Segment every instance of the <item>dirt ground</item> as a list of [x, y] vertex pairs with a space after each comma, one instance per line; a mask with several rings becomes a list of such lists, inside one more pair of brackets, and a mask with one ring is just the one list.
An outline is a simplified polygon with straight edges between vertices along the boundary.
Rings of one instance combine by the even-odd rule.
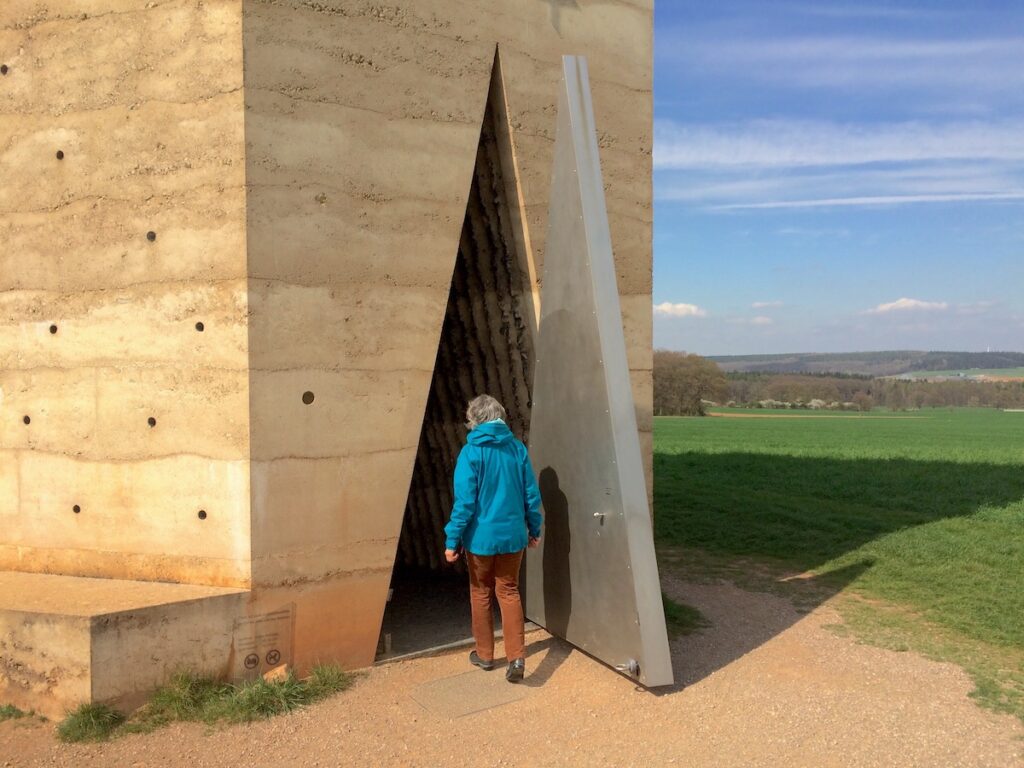
[[583, 654], [539, 631], [529, 635], [527, 693], [519, 701], [451, 720], [419, 704], [411, 695], [425, 683], [467, 672], [465, 651], [372, 668], [348, 693], [295, 714], [252, 725], [210, 729], [197, 725], [181, 725], [100, 745], [68, 746], [55, 741], [53, 724], [19, 721], [0, 722], [0, 766], [189, 766], [504, 766], [844, 766], [989, 766], [996, 768], [1024, 765], [1024, 727], [1017, 719], [980, 710], [967, 696], [972, 684], [959, 668], [914, 656], [860, 645], [827, 629], [840, 618], [827, 603], [804, 615], [783, 598], [742, 590], [730, 584], [695, 584], [668, 580], [665, 591], [676, 600], [700, 607], [713, 627], [672, 643], [677, 686], [657, 693], [647, 692]]

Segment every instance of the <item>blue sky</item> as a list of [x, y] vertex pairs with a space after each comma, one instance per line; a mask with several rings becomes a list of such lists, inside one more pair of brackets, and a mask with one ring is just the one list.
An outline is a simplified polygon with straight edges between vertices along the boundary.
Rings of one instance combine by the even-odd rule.
[[850, 2], [661, 0], [655, 3], [655, 283], [655, 346], [707, 354], [728, 354], [893, 349], [1024, 350], [1024, 2]]

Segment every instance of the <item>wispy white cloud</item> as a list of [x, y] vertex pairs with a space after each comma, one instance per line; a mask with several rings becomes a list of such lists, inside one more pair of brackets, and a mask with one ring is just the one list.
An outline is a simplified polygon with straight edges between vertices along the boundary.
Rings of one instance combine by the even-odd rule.
[[711, 206], [715, 210], [804, 208], [817, 207], [855, 206], [886, 206], [922, 203], [980, 201], [1005, 201], [1024, 200], [1024, 190], [1019, 192], [1005, 193], [978, 194], [912, 195], [900, 195], [876, 196], [779, 201], [756, 203], [742, 203]]
[[907, 8], [895, 8], [890, 6], [870, 5], [857, 3], [848, 5], [828, 3], [777, 3], [772, 3], [772, 10], [776, 12], [783, 11], [827, 18], [848, 19], [860, 18], [867, 19], [920, 19], [925, 17], [948, 16], [948, 12], [941, 9]]
[[699, 28], [672, 31], [673, 41], [659, 45], [662, 59], [716, 73], [721, 77], [761, 81], [789, 88], [822, 88], [893, 91], [910, 87], [948, 93], [952, 89], [964, 90], [975, 89], [990, 93], [1011, 91], [1024, 83], [1024, 69], [1018, 65], [1024, 57], [1024, 36], [960, 37], [907, 37], [832, 35], [824, 34], [805, 36], [777, 34], [769, 36], [747, 34], [709, 35]]
[[[710, 35], [700, 29], [674, 30], [678, 45], [661, 44], [659, 49], [721, 82], [763, 80], [781, 93], [811, 85], [831, 88], [839, 99], [843, 89], [857, 89], [870, 99], [902, 89], [926, 119], [857, 122], [787, 119], [762, 119], [709, 123], [656, 122], [654, 158], [657, 199], [702, 204], [721, 209], [888, 205], [974, 201], [1011, 201], [1024, 199], [1024, 116], [1007, 104], [1019, 104], [1024, 90], [1024, 36], [922, 37], [828, 35], [789, 36], [732, 30]], [[857, 15], [860, 6], [823, 4], [840, 16]], [[814, 9], [797, 3], [790, 11], [811, 13]]]
[[794, 227], [782, 227], [777, 230], [777, 234], [785, 236], [813, 238], [824, 237], [848, 237], [850, 234], [850, 230], [846, 228], [816, 228]]
[[946, 311], [950, 305], [946, 302], [934, 302], [904, 297], [892, 302], [880, 304], [873, 308], [866, 310], [864, 314], [871, 314], [876, 315], [881, 314], [900, 313], [918, 311]]
[[[753, 121], [742, 124], [688, 126], [661, 120], [656, 127], [656, 195], [659, 200], [690, 202], [723, 210], [753, 208], [794, 208], [978, 201], [1010, 201], [1024, 199], [1024, 119], [988, 124], [976, 121], [929, 125], [916, 121], [873, 126], [807, 121]], [[778, 231], [784, 235], [808, 235], [808, 231], [790, 227]]]
[[664, 302], [659, 304], [654, 305], [654, 313], [660, 315], [674, 317], [706, 317], [708, 313], [706, 310], [696, 305], [687, 303], [680, 303]]
[[743, 167], [749, 169], [818, 167], [959, 160], [1024, 162], [1024, 120], [1007, 120], [995, 123], [972, 121], [935, 124], [916, 121], [874, 125], [792, 120], [758, 120], [726, 125], [684, 124], [660, 119], [655, 126], [654, 164], [656, 169], [680, 170]]
[[769, 316], [763, 315], [752, 316], [734, 315], [723, 317], [724, 322], [730, 325], [747, 327], [751, 326], [764, 327], [775, 325], [775, 319]]
[[820, 59], [824, 61], [847, 60], [937, 60], [962, 63], [965, 58], [978, 57], [993, 58], [1024, 55], [1024, 37], [982, 37], [953, 39], [933, 38], [912, 38], [837, 35], [795, 36], [751, 39], [741, 38], [723, 41], [703, 41], [691, 50], [697, 56], [721, 63], [781, 61], [805, 61], [809, 59]]
[[[957, 162], [877, 168], [871, 167], [835, 167], [820, 171], [794, 171], [784, 168], [758, 172], [754, 178], [746, 178], [751, 173], [740, 169], [726, 169], [680, 174], [664, 171], [656, 176], [656, 195], [663, 200], [703, 202], [754, 201], [761, 200], [836, 197], [839, 191], [846, 196], [864, 196], [881, 194], [1004, 193], [1024, 190], [1024, 164], [966, 163]], [[777, 232], [786, 235], [807, 234], [812, 230], [790, 227]]]
[[781, 301], [756, 301], [751, 304], [751, 307], [755, 309], [774, 308], [778, 308], [783, 306], [785, 304]]
[[998, 303], [991, 301], [982, 301], [978, 302], [961, 304], [956, 307], [956, 314], [962, 316], [973, 316], [987, 314], [996, 307]]

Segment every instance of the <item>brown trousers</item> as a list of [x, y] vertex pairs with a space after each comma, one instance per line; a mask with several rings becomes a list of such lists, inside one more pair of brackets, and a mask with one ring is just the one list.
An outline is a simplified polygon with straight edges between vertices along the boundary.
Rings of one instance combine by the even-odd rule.
[[478, 656], [483, 660], [494, 660], [494, 635], [492, 605], [492, 594], [496, 595], [501, 613], [506, 655], [508, 661], [525, 658], [524, 617], [518, 586], [518, 581], [523, 552], [483, 556], [466, 552], [470, 579], [470, 599], [472, 614], [472, 627]]

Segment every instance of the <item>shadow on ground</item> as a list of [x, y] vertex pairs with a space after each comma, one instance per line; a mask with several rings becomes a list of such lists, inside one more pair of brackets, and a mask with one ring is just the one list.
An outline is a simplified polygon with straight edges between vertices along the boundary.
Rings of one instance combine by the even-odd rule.
[[[663, 565], [662, 588], [671, 599], [698, 609], [710, 625], [670, 642], [675, 684], [651, 690], [656, 695], [672, 694], [696, 683], [758, 648], [803, 619], [808, 612], [838, 593], [860, 576], [871, 564], [864, 562], [833, 571], [824, 576], [800, 576], [797, 583], [779, 582], [762, 573], [760, 583], [739, 579], [708, 579], [705, 584], [677, 579], [670, 564]], [[731, 594], [731, 599], [723, 599], [723, 593]], [[728, 582], [724, 590], [722, 581]]]
[[[663, 584], [669, 597], [702, 610], [715, 626], [704, 633], [719, 638], [719, 643], [680, 641], [673, 644], [677, 684], [662, 694], [694, 683], [768, 641], [800, 619], [802, 615], [858, 581], [873, 594], [917, 607], [925, 616], [965, 631], [981, 627], [979, 639], [1011, 637], [1018, 626], [1006, 598], [1006, 565], [1021, 546], [1012, 531], [1016, 514], [1004, 510], [1024, 498], [1024, 475], [1016, 465], [898, 459], [841, 459], [734, 452], [714, 453], [692, 452], [655, 454], [655, 526]], [[752, 612], [751, 616], [730, 615], [722, 606], [700, 605], [673, 591], [673, 579], [689, 583], [728, 582], [748, 591], [770, 592], [788, 598], [794, 610], [759, 610], [755, 602], [738, 601], [736, 611]], [[956, 599], [965, 574], [948, 566], [950, 557], [972, 562], [971, 599]], [[722, 635], [722, 622], [729, 626], [729, 636]], [[1000, 551], [998, 563], [991, 553]]]
[[984, 506], [1002, 506], [1024, 498], [1024, 472], [1014, 465], [925, 461], [902, 459], [843, 459], [743, 453], [657, 453], [654, 459], [655, 493], [655, 533], [658, 544], [682, 546], [725, 555], [775, 558], [810, 570], [886, 534], [946, 518], [972, 515]]
[[[551, 636], [532, 643], [527, 637], [527, 675], [522, 684], [529, 687], [542, 687], [574, 650], [567, 642], [557, 637]], [[538, 665], [533, 668], [533, 661], [537, 655], [546, 652]]]

